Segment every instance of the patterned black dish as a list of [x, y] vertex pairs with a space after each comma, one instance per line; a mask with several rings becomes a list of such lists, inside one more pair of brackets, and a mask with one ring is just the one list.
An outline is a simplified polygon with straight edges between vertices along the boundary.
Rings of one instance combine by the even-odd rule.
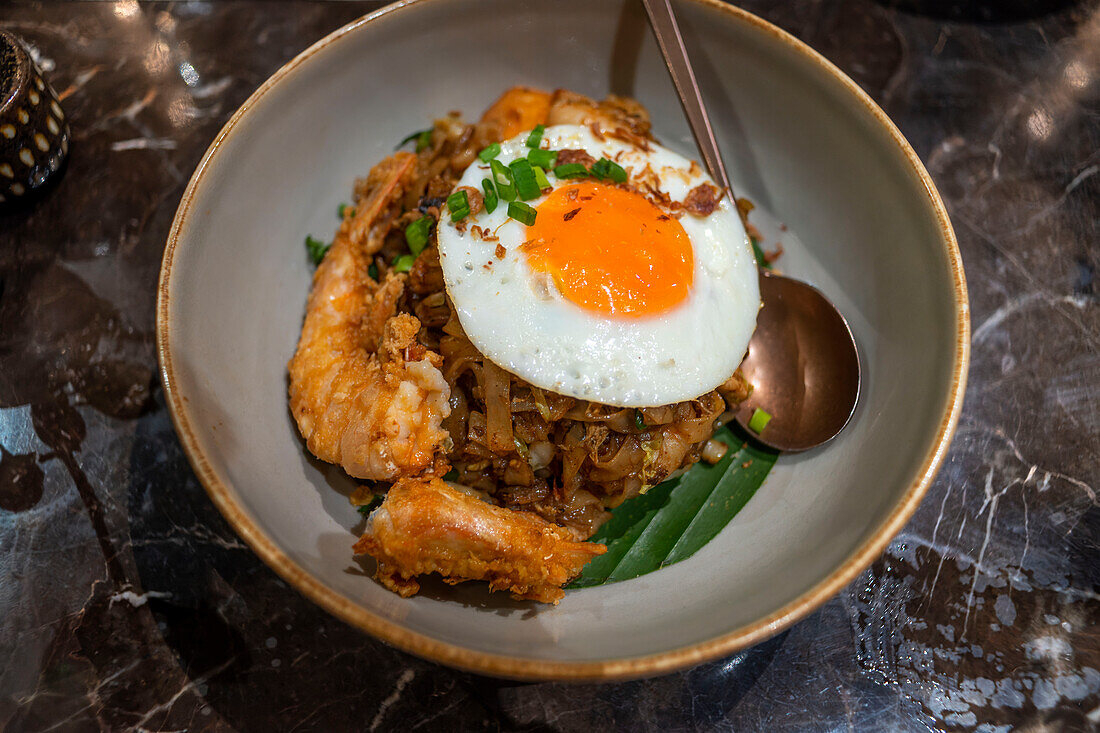
[[0, 30], [0, 204], [13, 203], [43, 187], [61, 167], [69, 148], [69, 129], [67, 120], [56, 94], [19, 40], [12, 34]]

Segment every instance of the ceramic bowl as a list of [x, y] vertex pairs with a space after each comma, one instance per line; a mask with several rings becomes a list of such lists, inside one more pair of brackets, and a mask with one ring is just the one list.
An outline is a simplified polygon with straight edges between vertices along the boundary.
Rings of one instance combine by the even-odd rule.
[[[914, 511], [944, 457], [960, 408], [968, 359], [969, 324], [964, 276], [952, 230], [935, 186], [901, 133], [857, 85], [803, 43], [752, 15], [714, 0], [679, 1], [677, 8], [736, 188], [759, 204], [759, 221], [786, 224], [783, 269], [820, 287], [847, 315], [866, 367], [861, 403], [851, 424], [835, 442], [809, 453], [783, 456], [763, 487], [723, 531], [692, 558], [635, 580], [567, 593], [558, 607], [514, 602], [473, 585], [429, 585], [421, 595], [404, 600], [373, 581], [352, 558], [351, 547], [362, 521], [345, 496], [351, 483], [338, 470], [310, 459], [286, 407], [286, 364], [296, 345], [312, 273], [301, 244], [308, 233], [329, 237], [336, 226], [335, 205], [348, 199], [352, 184], [409, 132], [451, 109], [476, 117], [503, 89], [515, 84], [568, 88], [600, 98], [610, 91], [635, 96], [650, 109], [659, 140], [696, 158], [690, 134], [639, 3], [620, 1], [415, 0], [383, 8], [322, 39], [285, 66], [253, 94], [218, 135], [190, 181], [171, 230], [162, 266], [158, 306], [158, 349], [169, 406], [183, 445], [215, 504], [260, 557], [298, 590], [348, 623], [420, 656], [484, 673], [519, 678], [607, 679], [658, 674], [733, 652], [788, 627], [833, 596], [873, 560]], [[569, 32], [554, 31], [562, 17], [570, 17]]]

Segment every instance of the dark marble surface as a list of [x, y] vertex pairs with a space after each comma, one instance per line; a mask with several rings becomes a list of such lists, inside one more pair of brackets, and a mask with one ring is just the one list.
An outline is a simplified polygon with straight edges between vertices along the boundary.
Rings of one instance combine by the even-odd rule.
[[1099, 3], [753, 0], [748, 6], [811, 43], [868, 89], [912, 141], [944, 195], [959, 237], [973, 301], [973, 362], [964, 413], [946, 465], [913, 520], [872, 567], [824, 608], [788, 631], [732, 658], [666, 677], [615, 685], [516, 684], [459, 673], [407, 656], [340, 623], [297, 595], [251, 554], [214, 509], [188, 467], [166, 413], [155, 370], [153, 318], [155, 283], [167, 229], [188, 176], [224, 120], [273, 70], [315, 39], [373, 7], [374, 3], [3, 4], [0, 25], [29, 39], [71, 116], [74, 147], [65, 177], [30, 208], [0, 214], [0, 728], [7, 730], [307, 730], [380, 729], [635, 730], [1081, 730], [1100, 726], [1100, 306], [1095, 272], [1100, 265], [1100, 21]]

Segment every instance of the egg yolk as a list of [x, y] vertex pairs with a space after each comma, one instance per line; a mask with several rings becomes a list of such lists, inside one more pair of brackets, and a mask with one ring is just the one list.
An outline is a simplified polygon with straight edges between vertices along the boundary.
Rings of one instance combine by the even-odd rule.
[[607, 315], [636, 317], [660, 314], [673, 308], [687, 297], [692, 285], [694, 268], [691, 242], [679, 221], [639, 194], [595, 182], [582, 182], [561, 187], [555, 190], [538, 206], [536, 220], [527, 230], [528, 240], [522, 248], [532, 270], [550, 275], [564, 297], [584, 309]]

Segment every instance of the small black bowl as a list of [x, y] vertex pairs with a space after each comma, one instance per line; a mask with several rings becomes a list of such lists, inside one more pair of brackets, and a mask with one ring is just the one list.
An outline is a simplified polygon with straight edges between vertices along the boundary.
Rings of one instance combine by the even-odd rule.
[[0, 31], [0, 204], [13, 203], [43, 187], [62, 166], [69, 149], [70, 132], [66, 117], [55, 92], [18, 39], [8, 32]]

